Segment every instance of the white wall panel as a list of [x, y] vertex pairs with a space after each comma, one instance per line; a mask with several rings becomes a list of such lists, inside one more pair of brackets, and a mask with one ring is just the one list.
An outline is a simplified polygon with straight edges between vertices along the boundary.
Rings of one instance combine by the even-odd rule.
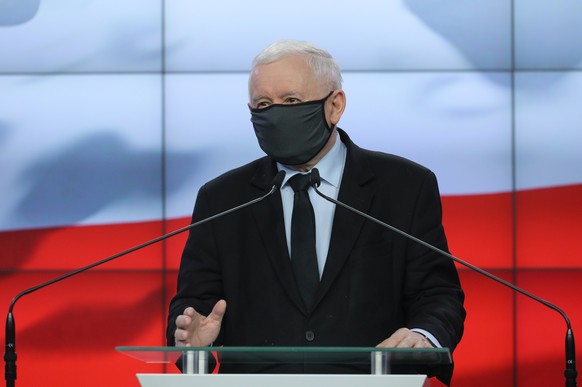
[[296, 39], [307, 40], [327, 49], [337, 58], [344, 70], [433, 69], [506, 69], [510, 67], [511, 53], [510, 2], [503, 0], [474, 0], [467, 2], [452, 0], [435, 2], [422, 0], [301, 0], [290, 2], [218, 0], [210, 1], [173, 0], [167, 2], [166, 44], [168, 57], [166, 62], [168, 71], [248, 71], [251, 59], [262, 49], [277, 39]]
[[161, 218], [161, 164], [162, 160], [161, 103], [160, 75], [64, 75], [59, 76], [0, 76], [0, 83], [0, 181], [0, 229], [31, 228], [77, 224], [137, 221]]
[[0, 73], [88, 72], [103, 71], [111, 72], [128, 71], [159, 71], [161, 67], [162, 35], [162, 3], [158, 0], [78, 0], [11, 1], [0, 1]]

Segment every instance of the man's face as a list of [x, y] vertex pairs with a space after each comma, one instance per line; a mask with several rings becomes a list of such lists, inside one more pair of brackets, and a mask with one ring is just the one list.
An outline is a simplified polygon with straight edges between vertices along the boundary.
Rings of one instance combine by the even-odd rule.
[[262, 109], [274, 104], [294, 104], [325, 99], [324, 110], [328, 128], [334, 128], [328, 137], [327, 142], [313, 158], [304, 164], [293, 166], [294, 169], [307, 171], [326, 155], [335, 143], [336, 134], [335, 128], [345, 108], [345, 93], [340, 89], [332, 91], [329, 87], [317, 80], [305, 60], [299, 55], [285, 57], [275, 62], [256, 66], [250, 76], [249, 89], [249, 108]]
[[265, 108], [272, 104], [292, 104], [316, 100], [323, 98], [331, 91], [323, 88], [313, 75], [304, 59], [297, 55], [286, 57], [278, 61], [257, 66], [251, 75], [250, 86], [250, 102], [249, 104], [251, 108]]

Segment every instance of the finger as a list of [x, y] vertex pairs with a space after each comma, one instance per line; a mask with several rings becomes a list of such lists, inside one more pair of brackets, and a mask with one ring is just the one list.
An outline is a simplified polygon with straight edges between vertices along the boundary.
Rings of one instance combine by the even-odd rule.
[[411, 331], [406, 328], [401, 328], [396, 331], [388, 338], [378, 345], [380, 347], [394, 348], [399, 346], [401, 342], [410, 332]]
[[190, 316], [185, 315], [181, 315], [176, 318], [176, 326], [179, 328], [185, 328], [191, 324], [193, 320], [192, 319]]
[[226, 311], [226, 301], [224, 300], [219, 300], [214, 306], [212, 311], [208, 317], [208, 319], [210, 319], [216, 321], [217, 323], [221, 323]]
[[396, 348], [413, 348], [417, 341], [417, 338], [411, 337], [407, 337], [399, 342]]
[[393, 337], [389, 337], [379, 344], [378, 343], [377, 347], [386, 348], [391, 348], [395, 347], [398, 343]]
[[426, 348], [427, 343], [425, 337], [418, 333], [410, 331], [400, 342], [397, 347], [400, 348]]
[[422, 335], [421, 334], [422, 338], [415, 344], [414, 348], [435, 348], [435, 347], [431, 340], [430, 340], [426, 337]]
[[177, 329], [174, 334], [175, 341], [176, 345], [184, 346], [189, 345], [188, 338], [188, 332], [184, 330], [178, 329]]
[[423, 338], [417, 341], [416, 341], [412, 347], [413, 348], [432, 348], [432, 346], [428, 341], [427, 339]]

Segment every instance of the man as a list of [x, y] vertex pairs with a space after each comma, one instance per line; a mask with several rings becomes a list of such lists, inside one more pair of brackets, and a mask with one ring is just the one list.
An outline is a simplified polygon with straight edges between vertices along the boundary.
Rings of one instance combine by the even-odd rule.
[[[369, 346], [410, 348], [447, 347], [452, 351], [461, 339], [465, 314], [458, 275], [452, 261], [316, 195], [312, 187], [307, 189], [315, 230], [315, 245], [306, 249], [313, 252], [313, 263], [302, 263], [295, 242], [310, 222], [304, 222], [304, 227], [294, 228], [294, 187], [290, 186], [294, 176], [317, 168], [321, 176], [320, 191], [444, 250], [447, 244], [441, 221], [441, 203], [435, 176], [426, 168], [397, 156], [361, 149], [337, 126], [346, 106], [339, 67], [327, 52], [305, 42], [281, 41], [269, 46], [255, 58], [249, 79], [249, 106], [256, 137], [267, 156], [231, 171], [207, 183], [200, 189], [193, 214], [194, 222], [263, 195], [271, 189], [273, 179], [279, 170], [287, 171], [280, 192], [255, 205], [191, 230], [183, 254], [178, 280], [178, 291], [170, 306], [168, 344], [182, 346]], [[315, 283], [303, 284], [301, 271], [309, 264], [316, 270]], [[439, 372], [439, 378], [448, 384], [453, 369]]]

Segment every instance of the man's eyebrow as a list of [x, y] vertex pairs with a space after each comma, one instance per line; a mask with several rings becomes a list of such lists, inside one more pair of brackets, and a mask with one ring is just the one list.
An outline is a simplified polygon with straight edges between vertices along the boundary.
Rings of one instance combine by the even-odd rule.
[[265, 100], [271, 101], [270, 98], [267, 97], [262, 95], [260, 95], [251, 99], [251, 103], [254, 104], [256, 104], [258, 101]]
[[[292, 90], [280, 96], [281, 99], [284, 100], [287, 98], [292, 97], [296, 98], [300, 100], [304, 100], [303, 99], [297, 91]], [[272, 102], [272, 100], [269, 96], [260, 95], [251, 99], [251, 103], [255, 106], [257, 102], [261, 101], [265, 101]]]
[[291, 90], [282, 95], [282, 99], [288, 98], [289, 97], [293, 97], [301, 99], [300, 95], [301, 94], [294, 90]]

